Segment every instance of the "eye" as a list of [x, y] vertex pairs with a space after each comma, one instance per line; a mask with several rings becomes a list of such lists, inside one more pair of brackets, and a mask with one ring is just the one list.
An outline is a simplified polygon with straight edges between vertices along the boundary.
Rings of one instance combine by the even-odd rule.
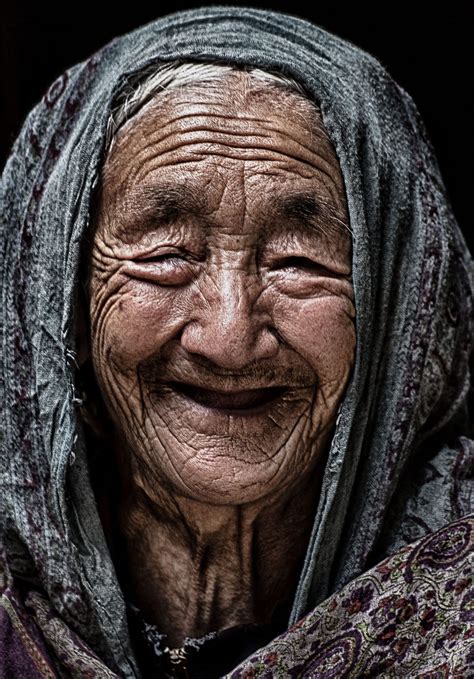
[[131, 275], [137, 278], [150, 281], [160, 285], [170, 286], [185, 285], [191, 281], [197, 270], [190, 260], [190, 258], [174, 252], [169, 252], [146, 257], [137, 258], [127, 266], [127, 272]]
[[156, 255], [151, 257], [143, 258], [137, 260], [141, 263], [155, 263], [159, 264], [161, 263], [168, 264], [166, 263], [174, 264], [172, 263], [179, 264], [183, 262], [187, 262], [187, 259], [174, 253], [165, 253], [167, 254]]
[[291, 256], [284, 259], [274, 268], [287, 269], [304, 269], [309, 270], [316, 273], [323, 273], [328, 271], [325, 267], [312, 260], [305, 257], [297, 256]]
[[337, 270], [337, 264], [333, 266], [332, 261], [321, 263], [316, 259], [295, 255], [274, 259], [270, 264], [268, 282], [280, 293], [295, 298], [302, 299], [331, 294], [338, 294], [342, 291], [346, 291], [347, 280], [345, 275]]

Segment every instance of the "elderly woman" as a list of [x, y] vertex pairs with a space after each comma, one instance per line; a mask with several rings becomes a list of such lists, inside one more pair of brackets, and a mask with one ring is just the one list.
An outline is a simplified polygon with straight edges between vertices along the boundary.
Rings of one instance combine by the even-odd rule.
[[0, 663], [5, 677], [250, 677], [467, 676], [474, 655], [469, 646], [469, 560], [473, 526], [469, 490], [474, 449], [467, 412], [471, 339], [471, 259], [450, 208], [435, 159], [412, 100], [371, 56], [303, 20], [271, 12], [229, 7], [175, 13], [116, 40], [57, 80], [27, 119], [4, 171], [2, 187], [2, 409]]

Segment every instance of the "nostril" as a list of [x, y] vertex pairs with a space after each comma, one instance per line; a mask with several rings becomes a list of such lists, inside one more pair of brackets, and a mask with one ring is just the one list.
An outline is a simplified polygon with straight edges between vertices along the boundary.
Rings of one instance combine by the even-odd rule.
[[[275, 357], [283, 340], [274, 327], [269, 323], [270, 319], [268, 315], [264, 319], [262, 314], [246, 314], [242, 308], [234, 315], [229, 311], [227, 315], [219, 313], [219, 309], [209, 308], [204, 309], [199, 317], [195, 316], [179, 331], [179, 341], [183, 349], [192, 354], [203, 356], [219, 367], [227, 369], [239, 370], [252, 363]], [[200, 313], [196, 308], [195, 313]]]
[[284, 340], [282, 336], [274, 326], [268, 326], [268, 331], [276, 340], [278, 344], [279, 345], [284, 343]]

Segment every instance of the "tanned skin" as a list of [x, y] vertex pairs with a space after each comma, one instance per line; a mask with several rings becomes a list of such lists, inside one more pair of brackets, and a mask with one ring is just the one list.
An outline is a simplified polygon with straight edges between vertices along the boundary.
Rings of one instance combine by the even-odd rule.
[[176, 647], [188, 636], [197, 637], [245, 622], [267, 622], [278, 604], [295, 592], [316, 511], [322, 472], [339, 405], [352, 369], [356, 337], [347, 206], [340, 166], [315, 106], [299, 96], [253, 80], [237, 71], [218, 81], [162, 92], [121, 128], [103, 166], [91, 257], [88, 308], [91, 332], [82, 355], [90, 354], [99, 390], [114, 427], [110, 439], [119, 480], [119, 504], [110, 508], [125, 546], [128, 578], [123, 588]]

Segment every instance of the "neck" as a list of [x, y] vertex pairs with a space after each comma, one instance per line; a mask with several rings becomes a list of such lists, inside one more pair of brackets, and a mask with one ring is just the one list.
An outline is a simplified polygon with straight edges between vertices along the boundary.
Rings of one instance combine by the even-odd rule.
[[319, 474], [313, 472], [312, 477], [279, 497], [266, 497], [256, 502], [234, 506], [212, 505], [160, 490], [160, 495], [151, 497], [142, 480], [134, 479], [121, 484], [120, 509], [117, 528], [124, 552], [120, 553], [119, 560], [126, 563], [122, 585], [125, 595], [133, 599], [149, 622], [156, 624], [161, 632], [167, 635], [169, 646], [181, 646], [186, 636], [195, 638], [239, 624], [269, 622], [278, 604], [294, 597], [311, 530], [319, 491]]

